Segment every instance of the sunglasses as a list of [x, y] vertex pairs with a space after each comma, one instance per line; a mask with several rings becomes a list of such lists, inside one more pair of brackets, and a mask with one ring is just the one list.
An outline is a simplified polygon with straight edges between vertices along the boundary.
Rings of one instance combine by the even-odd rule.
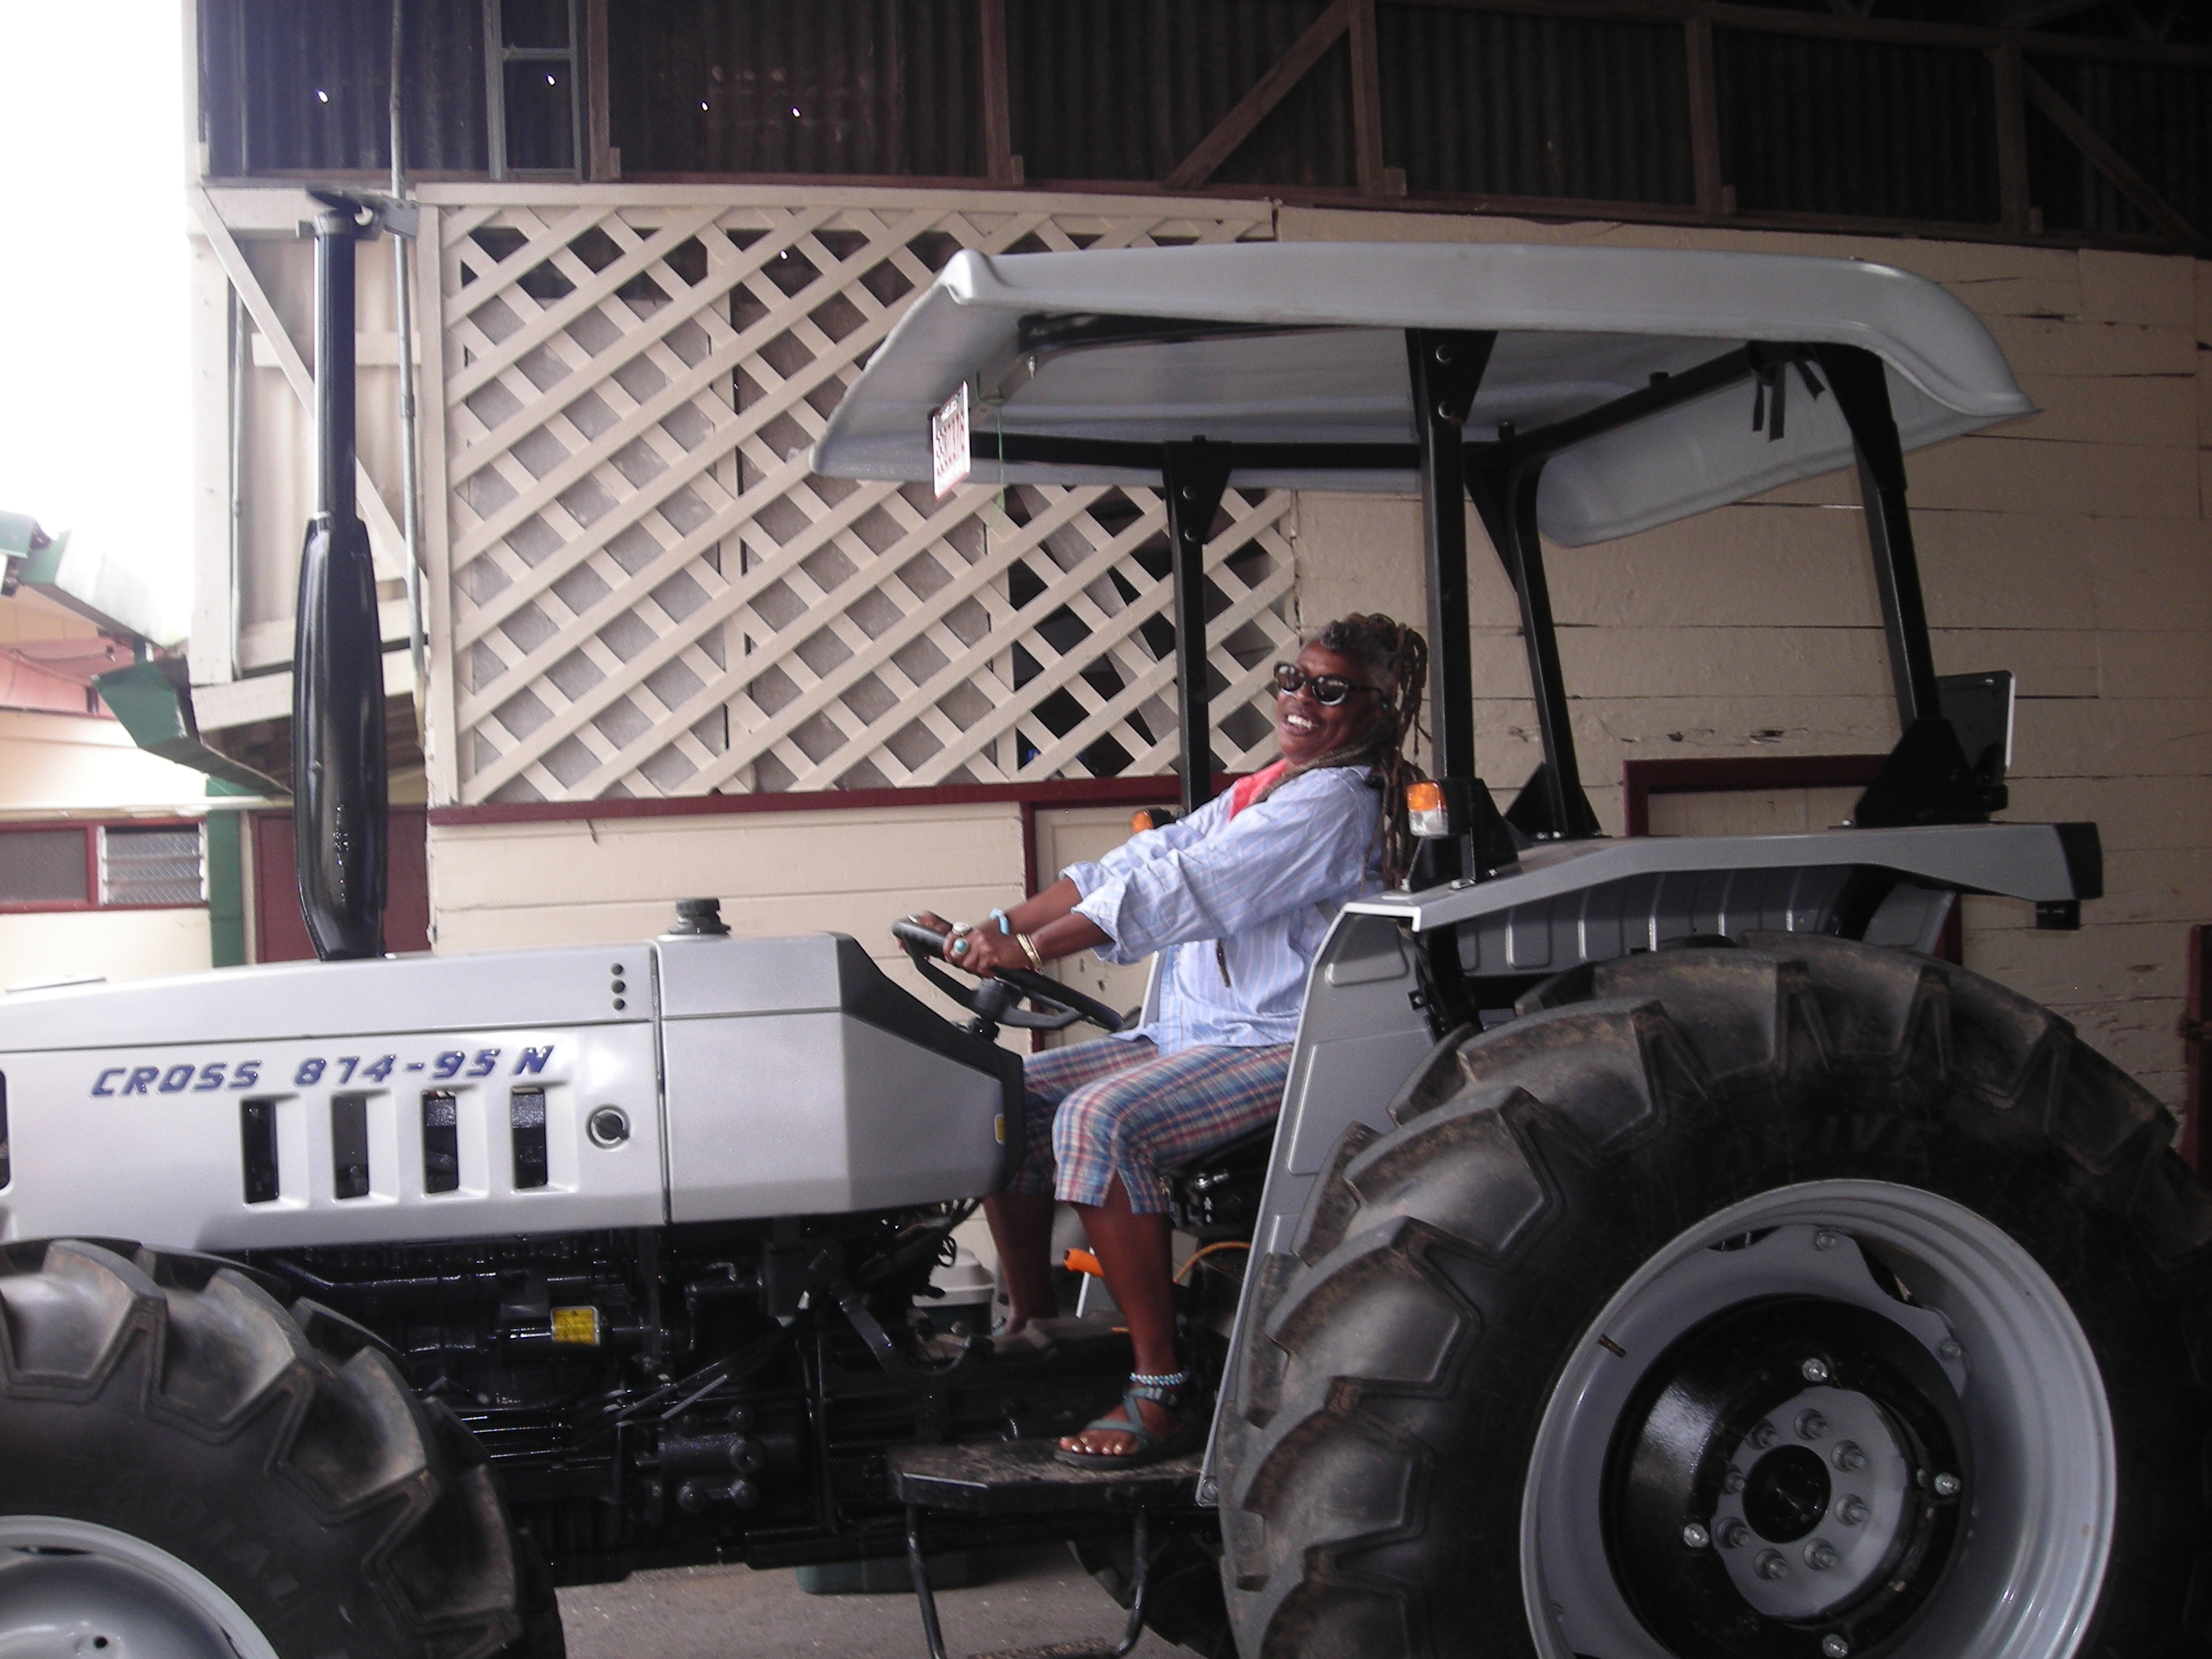
[[1353, 692], [1374, 692], [1376, 688], [1352, 681], [1343, 677], [1329, 674], [1309, 675], [1291, 663], [1278, 663], [1273, 668], [1273, 689], [1278, 696], [1293, 696], [1303, 690], [1310, 691], [1315, 702], [1326, 708], [1342, 705]]

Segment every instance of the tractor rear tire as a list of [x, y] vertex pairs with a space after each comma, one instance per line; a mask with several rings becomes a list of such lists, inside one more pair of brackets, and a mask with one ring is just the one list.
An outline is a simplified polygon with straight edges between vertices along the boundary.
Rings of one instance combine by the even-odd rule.
[[420, 1401], [367, 1332], [305, 1304], [289, 1311], [249, 1275], [210, 1257], [73, 1241], [0, 1246], [0, 1650], [155, 1653], [240, 1659], [484, 1659], [504, 1650], [543, 1659], [545, 1637], [526, 1632], [514, 1540], [481, 1452], [452, 1414]]
[[2052, 1014], [1958, 967], [1826, 937], [1747, 934], [1739, 947], [1649, 953], [1566, 972], [1529, 994], [1512, 1023], [1445, 1041], [1391, 1105], [1389, 1130], [1349, 1129], [1310, 1198], [1293, 1251], [1266, 1259], [1220, 1452], [1226, 1598], [1246, 1659], [1368, 1656], [1757, 1659], [2160, 1659], [2208, 1652], [2212, 1575], [2204, 1472], [2212, 1413], [2212, 1196], [2171, 1152], [2171, 1116]]

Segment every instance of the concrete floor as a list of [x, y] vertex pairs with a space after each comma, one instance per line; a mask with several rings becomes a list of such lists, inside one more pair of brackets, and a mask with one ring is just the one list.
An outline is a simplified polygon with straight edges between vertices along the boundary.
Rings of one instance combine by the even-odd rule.
[[[813, 1596], [800, 1589], [791, 1570], [711, 1567], [642, 1572], [621, 1583], [562, 1589], [559, 1597], [569, 1659], [796, 1659], [796, 1656], [835, 1656], [835, 1659], [927, 1659], [916, 1602], [910, 1593]], [[1077, 1564], [1063, 1544], [988, 1552], [988, 1572], [975, 1587], [939, 1592], [937, 1598], [948, 1655], [961, 1657], [1071, 1642], [1095, 1642], [1103, 1650], [1120, 1637], [1124, 1614]], [[1167, 1659], [1187, 1652], [1146, 1632], [1131, 1659]]]

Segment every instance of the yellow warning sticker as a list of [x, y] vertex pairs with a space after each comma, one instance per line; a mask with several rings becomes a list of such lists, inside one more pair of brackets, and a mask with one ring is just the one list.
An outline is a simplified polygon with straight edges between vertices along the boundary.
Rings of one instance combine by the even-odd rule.
[[551, 1313], [552, 1340], [557, 1344], [597, 1346], [601, 1342], [600, 1310], [592, 1306], [554, 1308]]

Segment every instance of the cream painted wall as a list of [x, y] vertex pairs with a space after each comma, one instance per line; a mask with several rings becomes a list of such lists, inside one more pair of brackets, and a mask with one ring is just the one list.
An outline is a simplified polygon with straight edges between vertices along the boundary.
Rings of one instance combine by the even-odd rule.
[[0, 989], [58, 976], [90, 975], [117, 981], [206, 971], [212, 957], [208, 910], [201, 907], [153, 909], [60, 911], [0, 914]]
[[204, 775], [136, 748], [118, 722], [98, 718], [0, 709], [0, 812], [13, 816], [94, 816], [114, 811], [198, 811], [205, 799]]
[[851, 933], [906, 987], [927, 1000], [942, 1001], [914, 972], [887, 933], [892, 921], [925, 907], [957, 920], [974, 920], [1021, 896], [1024, 861], [1018, 810], [1012, 804], [873, 811], [766, 811], [467, 826], [431, 825], [428, 842], [434, 949], [443, 953], [652, 938], [670, 926], [678, 897], [718, 896], [725, 920], [738, 935], [771, 937], [830, 931]]
[[[2097, 820], [2106, 852], [2107, 897], [2087, 906], [2081, 933], [2037, 933], [2024, 904], [1970, 899], [1965, 915], [1967, 963], [2052, 1006], [2167, 1102], [2179, 1101], [2186, 927], [2212, 917], [2212, 263], [2184, 258], [1949, 243], [1284, 209], [1282, 240], [1455, 240], [1732, 248], [1856, 257], [1893, 264], [1939, 282], [1984, 318], [2041, 413], [1908, 458], [1915, 521], [1939, 672], [2010, 667], [2020, 678], [2012, 818]], [[1840, 472], [1614, 544], [1547, 550], [1583, 775], [1601, 821], [1620, 830], [1621, 763], [1632, 758], [1886, 750], [1897, 732], [1853, 477]], [[1299, 618], [1310, 626], [1351, 607], [1420, 614], [1417, 511], [1411, 502], [1308, 495], [1297, 513]], [[1527, 776], [1538, 752], [1513, 598], [1470, 513], [1479, 766], [1503, 799]]]

